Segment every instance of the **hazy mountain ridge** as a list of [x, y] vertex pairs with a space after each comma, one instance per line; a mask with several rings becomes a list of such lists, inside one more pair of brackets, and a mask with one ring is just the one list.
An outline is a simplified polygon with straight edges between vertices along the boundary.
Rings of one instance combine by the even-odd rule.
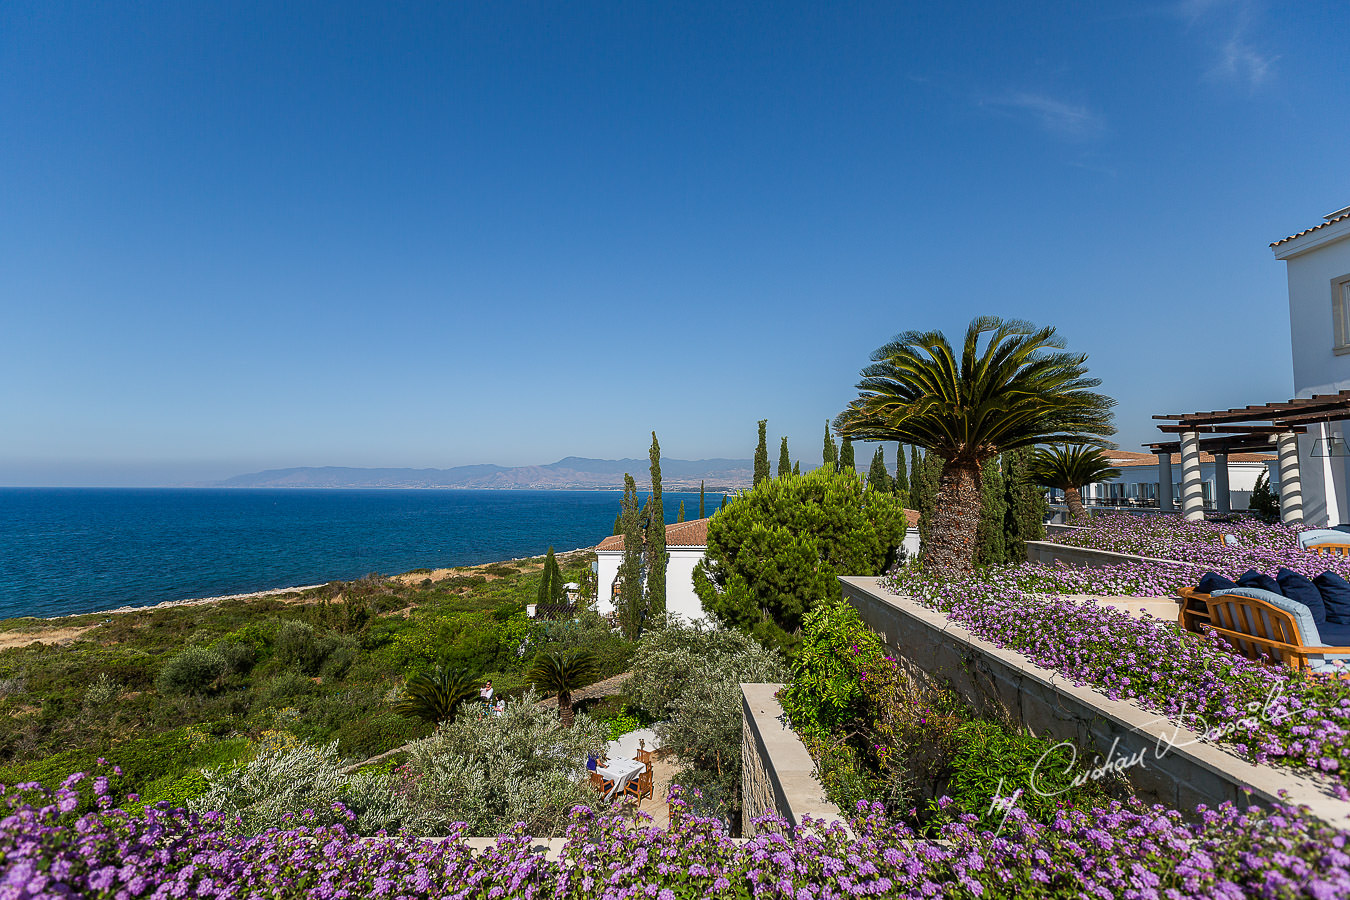
[[[632, 473], [640, 489], [648, 477], [649, 459], [609, 460], [568, 457], [554, 463], [538, 466], [505, 467], [491, 464], [470, 465], [443, 469], [331, 467], [302, 467], [268, 470], [231, 477], [209, 486], [232, 488], [372, 488], [399, 489], [426, 488], [459, 489], [622, 489], [624, 473]], [[709, 490], [749, 488], [753, 478], [752, 460], [728, 459], [685, 460], [661, 458], [663, 488], [670, 490], [685, 488], [697, 489], [702, 480]]]

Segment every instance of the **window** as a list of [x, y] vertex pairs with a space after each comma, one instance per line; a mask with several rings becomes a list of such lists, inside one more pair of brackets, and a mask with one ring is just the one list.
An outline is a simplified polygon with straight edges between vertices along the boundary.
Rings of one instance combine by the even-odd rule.
[[1344, 276], [1332, 281], [1332, 296], [1334, 335], [1335, 344], [1334, 349], [1335, 354], [1350, 354], [1350, 276]]

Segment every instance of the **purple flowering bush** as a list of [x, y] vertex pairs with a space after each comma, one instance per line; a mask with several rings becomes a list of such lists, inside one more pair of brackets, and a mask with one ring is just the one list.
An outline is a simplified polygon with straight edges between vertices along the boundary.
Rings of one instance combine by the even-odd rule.
[[717, 820], [688, 814], [676, 790], [670, 799], [675, 818], [670, 830], [636, 827], [578, 806], [573, 811], [561, 860], [551, 862], [532, 852], [530, 838], [518, 828], [475, 857], [458, 831], [435, 841], [402, 836], [356, 837], [341, 825], [309, 826], [303, 820], [244, 839], [222, 831], [216, 814], [198, 816], [163, 804], [134, 815], [115, 808], [105, 780], [98, 784], [98, 811], [80, 814], [73, 785], [86, 776], [74, 775], [56, 792], [25, 783], [0, 794], [0, 899], [19, 900], [78, 897], [139, 898], [300, 898], [322, 900], [371, 897], [494, 900], [498, 898], [597, 898], [601, 900], [720, 900], [724, 898], [968, 897], [1239, 898], [1254, 896], [1325, 898], [1350, 896], [1350, 862], [1344, 834], [1288, 809], [1238, 811], [1226, 804], [1191, 822], [1163, 808], [1116, 804], [1088, 811], [1067, 811], [1048, 824], [1033, 823], [1015, 809], [1000, 834], [975, 830], [969, 817], [946, 826], [939, 841], [925, 840], [862, 803], [851, 829], [809, 820], [796, 829], [779, 819], [761, 820], [777, 829], [743, 842], [732, 840]]
[[1342, 800], [1350, 797], [1350, 681], [1306, 675], [1239, 656], [1214, 639], [1180, 630], [1175, 624], [1150, 617], [1136, 618], [1120, 610], [1054, 595], [1054, 582], [1065, 577], [1078, 594], [1083, 583], [1075, 570], [1044, 567], [1034, 590], [1017, 586], [1027, 567], [1011, 567], [1011, 571], [994, 569], [965, 578], [927, 576], [909, 569], [882, 578], [882, 586], [940, 610], [981, 638], [1027, 656], [1035, 664], [1058, 672], [1077, 684], [1092, 686], [1112, 699], [1128, 699], [1225, 744], [1257, 762], [1289, 765], [1326, 776]]
[[[1311, 578], [1330, 570], [1350, 579], [1350, 558], [1321, 555], [1298, 546], [1297, 535], [1302, 529], [1279, 523], [1268, 524], [1252, 519], [1242, 519], [1232, 522], [1190, 522], [1178, 516], [1116, 514], [1093, 517], [1083, 528], [1057, 532], [1051, 540], [1058, 543], [1187, 563], [1197, 575], [1210, 570], [1232, 579], [1251, 568], [1273, 576], [1279, 568], [1285, 567]], [[1225, 543], [1226, 534], [1235, 537], [1235, 546]]]

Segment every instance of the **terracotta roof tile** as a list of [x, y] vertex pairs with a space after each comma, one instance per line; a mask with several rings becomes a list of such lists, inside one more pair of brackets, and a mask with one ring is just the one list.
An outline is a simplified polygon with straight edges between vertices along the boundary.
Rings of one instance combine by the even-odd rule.
[[1269, 245], [1273, 248], [1289, 241], [1299, 238], [1316, 231], [1345, 220], [1350, 217], [1350, 210], [1340, 214], [1319, 224], [1292, 235], [1286, 237]]

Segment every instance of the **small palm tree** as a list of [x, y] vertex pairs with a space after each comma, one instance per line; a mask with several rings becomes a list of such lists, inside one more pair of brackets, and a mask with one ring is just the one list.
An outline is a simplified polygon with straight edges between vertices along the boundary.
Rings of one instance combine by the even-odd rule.
[[[922, 553], [925, 570], [972, 571], [981, 505], [982, 463], [1002, 452], [1044, 443], [1104, 443], [1103, 437], [1114, 433], [1110, 413], [1115, 401], [1091, 390], [1101, 382], [1086, 376], [1086, 355], [1063, 352], [1065, 346], [1051, 327], [1038, 328], [1025, 322], [981, 316], [970, 323], [959, 358], [942, 332], [904, 332], [872, 354], [873, 363], [861, 371], [860, 396], [834, 421], [839, 434], [856, 440], [897, 441], [925, 448], [943, 460], [939, 489]], [[983, 335], [990, 335], [982, 350]]]
[[600, 672], [599, 664], [594, 654], [587, 651], [563, 652], [542, 652], [537, 655], [526, 677], [532, 684], [557, 696], [560, 719], [564, 727], [571, 727], [575, 719], [571, 699], [572, 692], [593, 682]]
[[431, 674], [422, 673], [409, 679], [405, 687], [405, 698], [394, 706], [395, 712], [403, 715], [414, 716], [433, 724], [449, 720], [460, 703], [478, 695], [477, 680], [468, 669], [450, 668], [438, 662]]
[[1036, 449], [1030, 463], [1029, 475], [1036, 484], [1064, 491], [1070, 521], [1079, 522], [1086, 519], [1080, 488], [1085, 485], [1119, 476], [1121, 471], [1114, 467], [1099, 448], [1086, 445], [1061, 445]]

